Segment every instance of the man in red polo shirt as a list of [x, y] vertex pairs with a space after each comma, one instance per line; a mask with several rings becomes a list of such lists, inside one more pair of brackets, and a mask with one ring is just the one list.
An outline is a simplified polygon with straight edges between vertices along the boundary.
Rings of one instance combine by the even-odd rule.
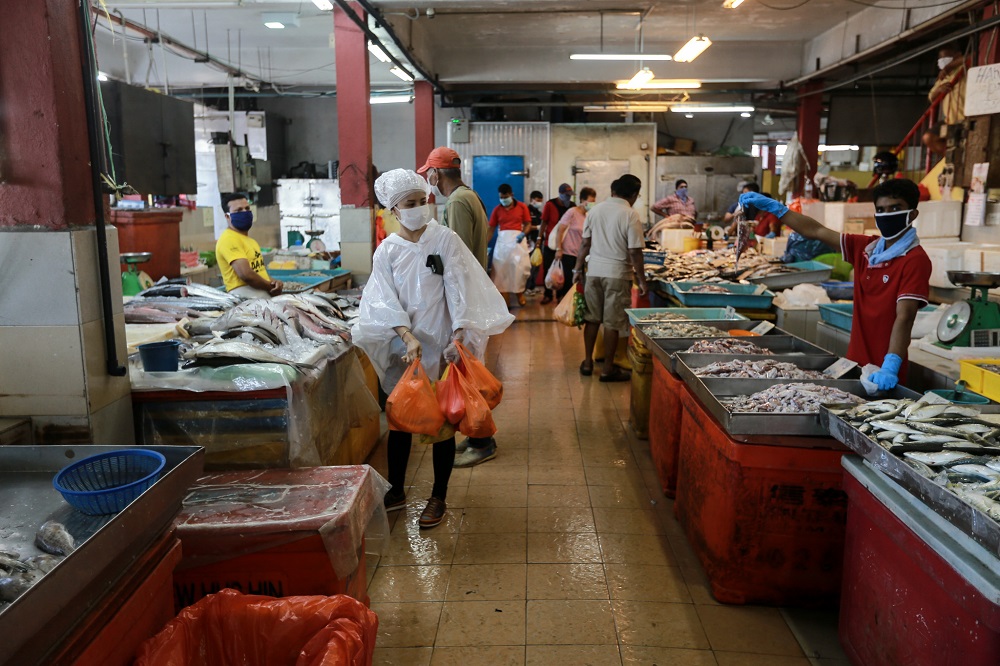
[[879, 184], [874, 191], [875, 219], [882, 237], [839, 233], [802, 214], [793, 212], [779, 202], [755, 193], [746, 193], [740, 196], [740, 205], [772, 213], [785, 224], [806, 238], [819, 240], [832, 247], [840, 247], [844, 260], [854, 265], [854, 315], [847, 357], [862, 365], [871, 364], [882, 365], [870, 378], [882, 390], [893, 389], [906, 374], [905, 360], [916, 313], [928, 302], [931, 261], [919, 242], [912, 224], [918, 214], [919, 189], [914, 182], [904, 179], [892, 179]]

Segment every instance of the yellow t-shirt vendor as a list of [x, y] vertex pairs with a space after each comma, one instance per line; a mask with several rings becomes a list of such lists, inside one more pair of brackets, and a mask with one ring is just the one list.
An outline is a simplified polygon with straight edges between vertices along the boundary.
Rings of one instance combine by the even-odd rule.
[[271, 280], [265, 268], [260, 245], [247, 234], [253, 223], [253, 216], [248, 199], [242, 194], [224, 194], [222, 201], [222, 206], [229, 224], [218, 240], [216, 247], [216, 256], [227, 292], [232, 292], [248, 298], [268, 298], [282, 293], [283, 283], [279, 280]]

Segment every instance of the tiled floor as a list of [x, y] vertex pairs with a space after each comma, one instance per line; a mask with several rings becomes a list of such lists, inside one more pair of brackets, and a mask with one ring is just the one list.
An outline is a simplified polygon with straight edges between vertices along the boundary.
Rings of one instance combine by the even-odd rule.
[[[369, 558], [370, 596], [381, 625], [374, 663], [384, 665], [540, 665], [815, 666], [847, 666], [835, 638], [836, 613], [802, 613], [771, 608], [720, 606], [710, 597], [703, 572], [672, 515], [671, 501], [662, 497], [645, 442], [635, 439], [628, 428], [630, 385], [604, 384], [577, 374], [582, 354], [582, 333], [541, 319], [540, 307], [529, 305], [506, 335], [492, 340], [487, 361], [505, 385], [505, 399], [495, 412], [500, 455], [473, 469], [455, 470], [450, 481], [447, 521], [432, 530], [419, 531], [416, 521], [433, 483], [430, 449], [414, 446], [408, 473], [408, 510], [391, 515], [391, 536], [382, 558]], [[379, 451], [373, 464], [384, 473], [384, 451]]]

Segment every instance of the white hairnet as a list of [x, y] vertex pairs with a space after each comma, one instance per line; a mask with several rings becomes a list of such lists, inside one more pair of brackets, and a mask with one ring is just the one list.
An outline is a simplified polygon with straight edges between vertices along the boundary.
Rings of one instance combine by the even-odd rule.
[[393, 208], [410, 194], [414, 192], [420, 192], [425, 196], [430, 193], [430, 187], [424, 178], [412, 170], [404, 169], [394, 169], [381, 174], [376, 180], [374, 186], [376, 195], [380, 202], [389, 209]]

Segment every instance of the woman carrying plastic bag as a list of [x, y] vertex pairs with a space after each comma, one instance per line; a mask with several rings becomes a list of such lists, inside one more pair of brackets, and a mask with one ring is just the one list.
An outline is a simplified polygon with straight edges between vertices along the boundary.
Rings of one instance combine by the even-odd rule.
[[492, 271], [494, 285], [506, 297], [512, 294], [516, 295], [520, 305], [524, 306], [526, 302], [524, 293], [531, 270], [530, 250], [526, 236], [531, 224], [531, 218], [527, 205], [514, 199], [511, 186], [503, 183], [499, 188], [500, 204], [493, 209], [490, 218], [490, 227], [499, 230], [493, 256]]
[[[456, 234], [432, 220], [432, 208], [427, 205], [428, 184], [413, 171], [398, 169], [383, 173], [374, 184], [378, 198], [401, 222], [400, 232], [389, 235], [375, 252], [371, 276], [363, 291], [358, 321], [352, 329], [353, 342], [369, 355], [384, 391], [390, 395], [411, 364], [419, 358], [428, 376], [440, 377], [444, 352], [459, 338], [478, 355], [484, 353], [488, 337], [503, 332], [513, 321], [502, 298], [476, 259]], [[441, 440], [433, 444], [434, 488], [419, 521], [422, 528], [438, 525], [445, 515], [447, 486], [455, 456], [455, 436], [444, 429]], [[406, 504], [404, 480], [413, 434], [390, 428], [388, 448], [389, 480], [392, 487], [385, 500], [387, 510], [403, 509]]]

